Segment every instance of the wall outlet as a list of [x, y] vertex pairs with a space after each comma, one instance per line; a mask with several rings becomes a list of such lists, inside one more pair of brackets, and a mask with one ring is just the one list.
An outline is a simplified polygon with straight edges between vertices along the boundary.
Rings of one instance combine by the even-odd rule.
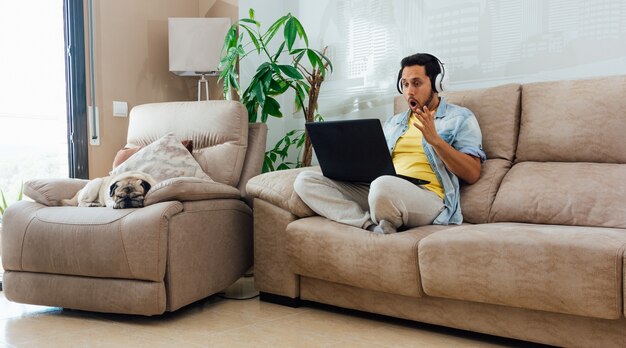
[[117, 101], [113, 101], [113, 116], [120, 117], [127, 117], [128, 115], [128, 106], [127, 102]]

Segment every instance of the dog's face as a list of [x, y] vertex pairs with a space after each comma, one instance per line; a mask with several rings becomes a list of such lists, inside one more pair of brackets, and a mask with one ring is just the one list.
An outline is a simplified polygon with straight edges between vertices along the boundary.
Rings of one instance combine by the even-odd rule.
[[137, 208], [144, 207], [144, 202], [145, 194], [149, 191], [152, 186], [146, 178], [131, 176], [116, 178], [116, 181], [112, 182], [109, 189], [109, 195], [113, 200], [114, 202], [113, 209]]

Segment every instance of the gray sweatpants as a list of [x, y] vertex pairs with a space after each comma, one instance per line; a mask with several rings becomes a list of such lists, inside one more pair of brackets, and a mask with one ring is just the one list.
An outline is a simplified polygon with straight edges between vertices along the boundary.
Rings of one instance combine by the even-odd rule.
[[397, 229], [402, 226], [409, 228], [431, 224], [438, 215], [444, 208], [443, 200], [433, 192], [400, 178], [392, 176], [382, 176], [374, 180], [371, 185], [331, 180], [325, 177], [320, 172], [305, 171], [299, 174], [294, 183], [294, 188], [302, 200], [314, 211], [320, 215], [337, 222], [365, 229], [373, 223], [377, 224], [382, 220], [388, 221]]

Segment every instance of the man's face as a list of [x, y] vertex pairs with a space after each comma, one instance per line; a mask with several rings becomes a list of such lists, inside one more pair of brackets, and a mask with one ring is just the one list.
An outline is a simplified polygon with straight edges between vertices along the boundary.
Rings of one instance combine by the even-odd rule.
[[424, 66], [416, 65], [408, 66], [403, 69], [401, 80], [402, 94], [412, 110], [421, 109], [433, 100], [433, 92], [429, 78], [426, 74]]

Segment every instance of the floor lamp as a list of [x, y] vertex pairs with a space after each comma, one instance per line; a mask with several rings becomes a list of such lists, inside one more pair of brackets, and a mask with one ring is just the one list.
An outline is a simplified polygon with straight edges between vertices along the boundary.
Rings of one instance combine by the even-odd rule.
[[231, 18], [168, 18], [169, 52], [169, 71], [179, 76], [190, 76], [199, 77], [197, 99], [201, 100], [201, 92], [203, 84], [205, 88], [205, 99], [209, 100], [209, 88], [207, 77], [214, 76], [219, 76], [218, 66], [225, 37], [231, 25]]

